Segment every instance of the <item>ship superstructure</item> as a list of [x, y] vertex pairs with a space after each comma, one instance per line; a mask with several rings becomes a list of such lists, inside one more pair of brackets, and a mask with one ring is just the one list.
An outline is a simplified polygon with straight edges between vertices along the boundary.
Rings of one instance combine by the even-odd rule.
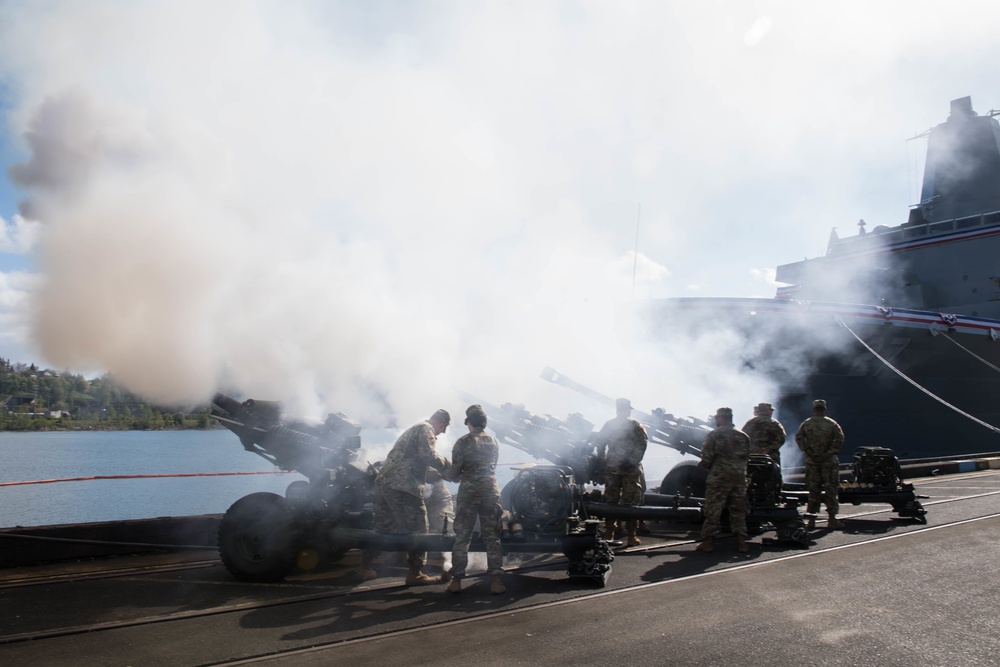
[[783, 285], [774, 299], [664, 299], [653, 304], [653, 318], [724, 323], [743, 336], [745, 370], [771, 378], [780, 393], [778, 416], [791, 433], [809, 413], [813, 398], [827, 399], [831, 415], [844, 426], [848, 439], [842, 456], [847, 460], [856, 446], [892, 447], [902, 458], [915, 458], [1000, 451], [1000, 258], [1000, 127], [994, 111], [978, 116], [968, 97], [952, 101], [949, 119], [928, 131], [928, 151], [920, 203], [910, 209], [908, 219], [897, 226], [879, 226], [842, 239], [832, 231], [826, 256], [778, 266], [776, 278]]

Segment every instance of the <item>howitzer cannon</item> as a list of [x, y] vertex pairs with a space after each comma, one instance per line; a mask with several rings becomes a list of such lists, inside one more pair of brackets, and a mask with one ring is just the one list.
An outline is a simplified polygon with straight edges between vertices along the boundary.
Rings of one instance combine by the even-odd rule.
[[[565, 421], [549, 416], [538, 416], [527, 411], [523, 405], [507, 403], [499, 407], [477, 400], [487, 412], [490, 427], [500, 440], [536, 458], [551, 462], [555, 466], [540, 466], [519, 468], [519, 476], [537, 468], [561, 468], [577, 482], [603, 485], [605, 463], [598, 450], [597, 434], [592, 423], [579, 414], [571, 414]], [[632, 507], [603, 503], [601, 491], [583, 493], [579, 491], [579, 510], [587, 517], [636, 518], [667, 521], [701, 521], [701, 512], [696, 501], [675, 495], [645, 493], [644, 506]], [[511, 506], [512, 490], [518, 481], [517, 476], [502, 492], [502, 502], [505, 508]], [[564, 503], [568, 500], [553, 498], [551, 503]], [[538, 493], [535, 497], [544, 497], [545, 493]]]
[[[678, 417], [659, 407], [649, 412], [633, 409], [632, 416], [646, 428], [650, 443], [671, 448], [683, 454], [700, 456], [700, 447], [706, 436], [713, 428], [707, 421], [692, 417]], [[698, 466], [698, 460], [682, 460], [667, 472], [659, 487], [659, 493], [669, 495], [687, 495], [704, 497], [707, 472]], [[546, 367], [541, 374], [542, 379], [578, 392], [612, 409], [616, 406], [614, 399], [573, 380], [550, 367]]]
[[[226, 513], [219, 528], [219, 550], [226, 568], [239, 579], [260, 582], [280, 580], [297, 565], [306, 570], [316, 566], [320, 560], [335, 561], [352, 548], [370, 547], [380, 550], [412, 550], [451, 551], [454, 535], [390, 535], [373, 532], [374, 482], [378, 466], [366, 463], [360, 445], [361, 427], [340, 413], [330, 414], [322, 424], [283, 423], [280, 403], [252, 399], [242, 402], [219, 393], [213, 400], [212, 417], [237, 434], [244, 448], [284, 470], [297, 471], [309, 480], [291, 482], [284, 497], [271, 493], [253, 493], [235, 502]], [[564, 470], [539, 467], [515, 478], [514, 501], [501, 541], [505, 553], [526, 552], [535, 553], [562, 552], [569, 560], [568, 574], [604, 584], [614, 557], [598, 531], [598, 524], [577, 512], [576, 485]], [[570, 493], [571, 503], [552, 503], [551, 490], [561, 488]], [[486, 550], [481, 540], [472, 540], [471, 551]]]
[[362, 460], [363, 452], [360, 447], [360, 427], [342, 414], [330, 414], [322, 424], [282, 423], [280, 403], [250, 399], [242, 402], [220, 393], [214, 397], [211, 416], [238, 436], [244, 448], [284, 470], [297, 472], [309, 479], [293, 481], [287, 489], [285, 497], [271, 493], [253, 493], [235, 502], [224, 515], [219, 531], [220, 555], [227, 569], [237, 578], [254, 581], [272, 581], [281, 579], [296, 566], [314, 566], [319, 559], [335, 561], [355, 544], [334, 528], [368, 529], [372, 527], [375, 469]]
[[[478, 400], [487, 412], [490, 426], [500, 440], [533, 456], [566, 468], [582, 483], [604, 484], [604, 462], [597, 452], [597, 435], [593, 430], [593, 424], [576, 413], [564, 421], [550, 416], [542, 417], [530, 414], [522, 405], [505, 404], [499, 408]], [[751, 508], [747, 518], [748, 527], [757, 533], [765, 523], [774, 526], [778, 541], [792, 541], [801, 544], [808, 544], [804, 525], [798, 513], [796, 500], [781, 496], [781, 471], [767, 456], [753, 455], [748, 466], [748, 500]], [[644, 493], [642, 506], [630, 506], [604, 503], [601, 491], [592, 491], [581, 495], [581, 511], [588, 517], [694, 523], [703, 521], [701, 506], [704, 494], [698, 497], [648, 492]], [[502, 500], [506, 508], [509, 504], [509, 486], [503, 490]]]

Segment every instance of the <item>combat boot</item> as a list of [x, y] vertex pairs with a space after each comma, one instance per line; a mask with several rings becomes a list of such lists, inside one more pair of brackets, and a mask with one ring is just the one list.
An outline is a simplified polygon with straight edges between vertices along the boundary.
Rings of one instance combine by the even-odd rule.
[[453, 578], [447, 589], [446, 589], [448, 593], [456, 594], [461, 593], [462, 589], [461, 584], [461, 578]]
[[703, 539], [695, 548], [695, 550], [700, 552], [707, 553], [714, 551], [713, 542], [713, 537], [710, 536]]
[[630, 547], [637, 546], [642, 543], [636, 535], [636, 528], [627, 528], [627, 546]]
[[362, 582], [374, 579], [378, 577], [378, 573], [372, 568], [373, 558], [371, 554], [363, 553], [361, 558], [361, 562], [357, 574], [359, 578]]
[[410, 567], [404, 584], [408, 586], [423, 585], [437, 583], [435, 579], [422, 573], [420, 567]]
[[814, 516], [810, 516], [807, 520], [806, 529], [811, 530], [815, 529], [815, 518]]
[[748, 552], [748, 547], [746, 537], [742, 535], [736, 535], [737, 545], [738, 551], [742, 553]]
[[846, 527], [845, 523], [837, 518], [835, 514], [828, 514], [828, 528], [832, 530], [842, 529]]
[[491, 584], [490, 591], [492, 595], [499, 595], [504, 593], [506, 589], [501, 580], [501, 574], [493, 574], [491, 580]]

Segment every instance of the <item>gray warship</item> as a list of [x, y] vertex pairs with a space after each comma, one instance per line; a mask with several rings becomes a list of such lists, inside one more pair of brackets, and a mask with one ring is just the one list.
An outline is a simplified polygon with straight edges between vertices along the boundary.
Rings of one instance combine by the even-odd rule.
[[776, 279], [781, 284], [774, 298], [683, 298], [654, 300], [647, 314], [654, 329], [669, 321], [672, 328], [726, 326], [738, 333], [741, 347], [738, 357], [744, 371], [764, 376], [777, 388], [777, 416], [791, 432], [810, 414], [813, 398], [824, 398], [848, 437], [842, 456], [849, 461], [855, 446], [890, 447], [903, 459], [961, 456], [1000, 450], [1000, 231], [1000, 111], [976, 114], [970, 96], [952, 101], [949, 118], [927, 132], [927, 152], [920, 200], [901, 224], [866, 230], [862, 220], [858, 235], [841, 238], [833, 230], [825, 256], [777, 266]]

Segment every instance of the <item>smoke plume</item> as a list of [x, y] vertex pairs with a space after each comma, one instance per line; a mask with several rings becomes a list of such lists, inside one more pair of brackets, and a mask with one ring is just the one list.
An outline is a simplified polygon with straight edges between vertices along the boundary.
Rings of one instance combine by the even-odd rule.
[[[892, 119], [861, 118], [853, 102], [825, 92], [867, 65], [866, 54], [778, 60], [788, 76], [824, 92], [826, 104], [806, 115], [804, 98], [771, 99], [762, 84], [763, 63], [810, 37], [783, 30], [784, 23], [724, 4], [705, 12], [688, 7], [539, 8], [395, 6], [392, 15], [350, 3], [182, 2], [56, 3], [0, 9], [0, 73], [13, 95], [7, 121], [23, 142], [23, 158], [9, 173], [26, 194], [21, 216], [43, 223], [33, 333], [46, 359], [60, 368], [105, 370], [132, 389], [163, 403], [198, 405], [220, 390], [286, 402], [290, 411], [313, 416], [336, 409], [369, 424], [416, 420], [443, 406], [459, 413], [457, 390], [494, 402], [519, 401], [535, 412], [611, 414], [537, 378], [543, 366], [555, 368], [612, 396], [628, 394], [636, 405], [705, 417], [720, 405], [745, 406], [774, 398], [774, 384], [746, 370], [744, 334], [721, 326], [675, 337], [668, 322], [642, 332], [624, 314], [632, 300], [681, 295], [713, 276], [770, 296], [772, 286], [749, 281], [750, 267], [794, 258], [745, 254], [718, 262], [710, 250], [723, 242], [745, 249], [761, 241], [746, 219], [775, 218], [780, 228], [802, 235], [800, 216], [814, 207], [795, 203], [772, 216], [773, 191], [763, 187], [798, 136], [840, 117], [887, 135]], [[670, 39], [664, 32], [681, 25], [702, 29], [706, 51], [692, 41]], [[749, 102], [742, 114], [721, 116], [739, 98]], [[814, 224], [822, 230], [838, 211], [830, 210]]]

